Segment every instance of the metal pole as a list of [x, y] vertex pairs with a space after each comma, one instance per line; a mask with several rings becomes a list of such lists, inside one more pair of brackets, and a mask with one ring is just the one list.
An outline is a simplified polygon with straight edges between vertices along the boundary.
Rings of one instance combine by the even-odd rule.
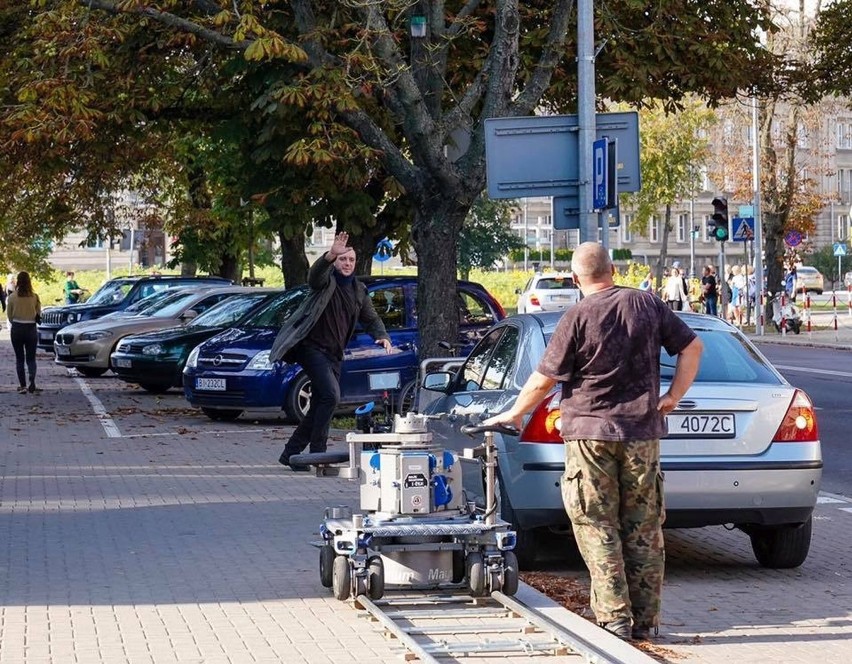
[[[763, 293], [764, 275], [763, 256], [764, 252], [761, 210], [761, 203], [760, 184], [761, 180], [760, 171], [759, 114], [759, 103], [756, 94], [752, 97], [753, 105], [752, 109], [753, 159], [753, 211], [755, 223], [754, 240], [754, 249], [755, 285], [756, 293]], [[764, 321], [763, 310], [756, 317], [756, 335], [764, 336]], [[757, 302], [762, 298], [756, 297]]]
[[690, 231], [690, 278], [696, 278], [695, 261], [695, 242], [696, 228], [694, 224], [694, 195], [690, 201], [689, 225]]
[[598, 242], [598, 217], [592, 209], [593, 196], [592, 185], [592, 151], [596, 133], [595, 118], [594, 20], [593, 0], [578, 0], [577, 7], [578, 24], [577, 29], [578, 94], [578, 151], [580, 242], [593, 241]]
[[524, 271], [526, 272], [528, 269], [529, 249], [528, 240], [528, 201], [525, 197], [524, 202], [524, 246], [525, 244], [524, 253]]

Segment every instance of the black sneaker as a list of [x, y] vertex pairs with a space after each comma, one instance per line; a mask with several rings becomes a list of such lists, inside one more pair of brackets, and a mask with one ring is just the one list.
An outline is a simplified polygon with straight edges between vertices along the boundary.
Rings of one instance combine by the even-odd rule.
[[30, 384], [28, 388], [27, 388], [29, 393], [39, 393], [43, 392], [41, 388], [37, 388], [34, 384]]
[[292, 471], [297, 472], [306, 472], [310, 471], [310, 466], [290, 463], [290, 456], [283, 452], [282, 453], [279, 458], [279, 462], [283, 465], [288, 466]]
[[26, 394], [27, 392], [27, 388], [24, 386], [19, 386], [17, 389], [17, 390], [19, 394]]
[[607, 623], [599, 623], [599, 625], [608, 631], [621, 638], [626, 640], [631, 638], [631, 618], [623, 617]]
[[653, 629], [653, 633], [656, 637], [659, 633], [658, 628], [644, 625], [634, 625], [631, 632], [631, 638], [634, 640], [646, 640], [650, 639]]

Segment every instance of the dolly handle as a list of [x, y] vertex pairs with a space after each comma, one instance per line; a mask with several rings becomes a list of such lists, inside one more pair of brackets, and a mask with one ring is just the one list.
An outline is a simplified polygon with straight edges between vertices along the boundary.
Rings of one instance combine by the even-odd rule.
[[478, 434], [489, 432], [506, 434], [512, 436], [520, 436], [520, 431], [513, 427], [501, 424], [492, 425], [472, 424], [465, 424], [460, 429], [461, 433], [472, 437]]

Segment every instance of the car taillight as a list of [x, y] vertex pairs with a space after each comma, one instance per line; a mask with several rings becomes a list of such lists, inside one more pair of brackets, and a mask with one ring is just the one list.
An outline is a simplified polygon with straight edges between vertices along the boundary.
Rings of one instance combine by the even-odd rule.
[[525, 443], [532, 443], [561, 444], [563, 441], [560, 430], [561, 426], [561, 418], [559, 406], [562, 391], [558, 391], [547, 396], [532, 413], [520, 436], [520, 442]]
[[782, 422], [773, 438], [773, 442], [816, 442], [819, 438], [818, 425], [812, 403], [807, 395], [800, 390], [796, 390]]
[[540, 301], [538, 296], [535, 292], [530, 295], [530, 304], [534, 306], [540, 306]]

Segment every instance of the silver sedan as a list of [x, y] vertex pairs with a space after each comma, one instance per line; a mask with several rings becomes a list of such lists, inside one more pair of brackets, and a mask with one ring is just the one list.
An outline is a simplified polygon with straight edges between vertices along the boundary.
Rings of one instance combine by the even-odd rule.
[[[668, 436], [661, 441], [661, 462], [665, 477], [666, 527], [688, 527], [731, 524], [748, 534], [757, 560], [766, 567], [787, 568], [803, 564], [810, 546], [812, 515], [820, 485], [822, 469], [821, 447], [813, 404], [805, 393], [789, 384], [739, 330], [718, 318], [684, 312], [680, 316], [697, 332], [705, 347], [697, 380], [668, 418]], [[461, 425], [508, 409], [541, 357], [561, 315], [559, 312], [512, 316], [495, 325], [454, 373], [431, 373], [424, 378], [425, 397], [434, 399], [422, 409], [429, 414], [448, 413], [431, 425], [437, 442], [456, 449], [471, 448], [476, 444], [458, 431]], [[519, 535], [517, 552], [523, 566], [533, 562], [543, 531], [570, 529], [560, 494], [560, 478], [564, 470], [564, 451], [560, 433], [559, 392], [552, 393], [528, 417], [519, 437], [496, 435], [499, 455], [499, 495], [502, 518], [512, 522]], [[482, 501], [482, 470], [477, 459], [465, 459], [463, 482], [469, 497]], [[661, 390], [665, 390], [673, 375], [676, 360], [661, 349]]]

